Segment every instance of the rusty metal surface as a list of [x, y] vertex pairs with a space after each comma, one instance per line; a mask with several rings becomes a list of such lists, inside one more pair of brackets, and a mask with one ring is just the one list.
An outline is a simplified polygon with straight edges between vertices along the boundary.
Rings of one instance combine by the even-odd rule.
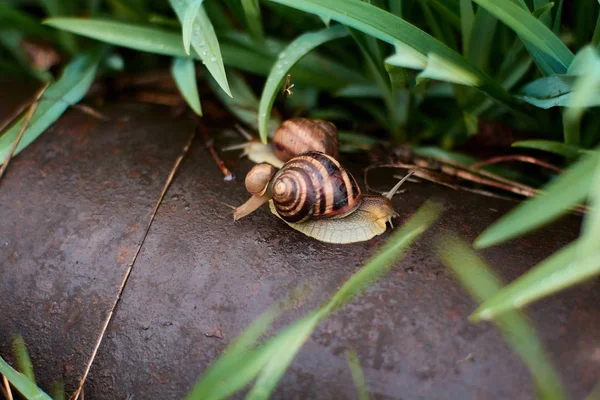
[[[291, 230], [264, 209], [234, 223], [228, 204], [239, 205], [247, 198], [241, 179], [225, 183], [198, 136], [158, 212], [92, 369], [86, 388], [86, 398], [123, 399], [130, 393], [137, 399], [180, 399], [206, 368], [236, 335], [266, 308], [302, 284], [312, 288], [312, 295], [275, 324], [280, 328], [325, 300], [387, 240], [388, 233], [367, 243], [327, 246]], [[0, 303], [0, 354], [6, 354], [8, 334], [21, 330], [30, 346], [42, 384], [63, 376], [72, 387], [91, 348], [155, 200], [191, 125], [168, 117], [163, 108], [118, 103], [107, 108], [111, 115], [130, 115], [125, 127], [117, 123], [100, 123], [72, 112], [11, 165], [0, 192], [1, 214], [0, 238], [11, 238], [0, 250], [0, 288], [2, 297], [12, 301]], [[457, 231], [469, 241], [514, 204], [426, 184], [409, 184], [407, 193], [393, 199], [402, 221], [430, 197], [445, 207], [443, 217], [425, 234], [389, 274], [347, 307], [327, 319], [309, 339], [280, 384], [274, 398], [340, 399], [356, 397], [345, 355], [349, 347], [357, 350], [370, 393], [381, 399], [533, 399], [533, 388], [526, 370], [492, 326], [465, 321], [475, 305], [434, 255], [433, 246], [442, 232]], [[597, 280], [535, 304], [529, 314], [572, 396], [580, 400], [600, 377], [600, 288]], [[580, 219], [570, 216], [537, 233], [482, 252], [506, 281], [511, 280], [577, 236]], [[226, 161], [239, 178], [251, 167], [232, 153]], [[65, 374], [65, 365], [73, 365], [73, 370]], [[217, 127], [208, 133], [220, 137]], [[473, 360], [460, 362], [471, 353]]]
[[[136, 106], [133, 113], [125, 104], [103, 109], [112, 121], [102, 122], [72, 110], [21, 154], [13, 159], [0, 186], [0, 305], [0, 355], [10, 355], [10, 341], [15, 334], [23, 334], [41, 383], [46, 388], [54, 380], [65, 380], [70, 391], [82, 374], [107, 313], [118, 292], [118, 288], [126, 268], [141, 237], [151, 211], [185, 138], [191, 131], [186, 123], [174, 123], [179, 128], [172, 131], [173, 122], [161, 117], [163, 109]], [[145, 121], [140, 125], [139, 116]]]

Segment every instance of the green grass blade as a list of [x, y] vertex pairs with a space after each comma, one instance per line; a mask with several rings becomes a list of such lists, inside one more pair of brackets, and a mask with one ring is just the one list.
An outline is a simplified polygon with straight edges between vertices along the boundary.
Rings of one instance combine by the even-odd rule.
[[327, 310], [322, 309], [311, 313], [296, 322], [282, 331], [274, 341], [278, 345], [270, 347], [271, 356], [258, 376], [252, 389], [245, 398], [247, 400], [268, 400], [272, 392], [299, 350], [320, 322], [327, 314]]
[[[553, 7], [553, 3], [552, 3], [548, 0], [534, 0], [533, 2], [534, 10], [538, 10], [542, 9], [547, 8], [549, 9]], [[550, 28], [550, 26], [552, 22], [551, 14], [545, 12], [543, 16], [539, 18], [542, 23], [546, 26]]]
[[194, 60], [189, 58], [174, 58], [171, 69], [171, 73], [176, 84], [180, 92], [190, 107], [196, 114], [201, 116], [202, 112], [199, 95], [197, 87]]
[[24, 396], [28, 399], [45, 400], [53, 400], [44, 392], [32, 381], [25, 375], [20, 373], [14, 369], [0, 357], [0, 375], [4, 375], [13, 386]]
[[304, 56], [313, 49], [326, 42], [346, 36], [347, 32], [341, 24], [321, 31], [305, 33], [290, 43], [288, 47], [280, 54], [278, 59], [272, 67], [263, 90], [259, 106], [259, 131], [260, 137], [263, 143], [267, 143], [268, 123], [271, 115], [271, 111], [276, 98], [279, 93], [279, 89], [285, 77], [293, 65]]
[[13, 341], [13, 351], [19, 371], [28, 378], [35, 384], [35, 377], [32, 363], [30, 358], [24, 341], [22, 336], [17, 336]]
[[586, 155], [553, 181], [545, 186], [542, 193], [522, 203], [485, 230], [475, 241], [475, 246], [479, 248], [491, 246], [526, 233], [554, 220], [567, 212], [570, 208], [583, 201], [588, 194], [592, 181], [594, 169], [600, 157], [600, 153], [593, 152]]
[[[195, 0], [193, 1], [189, 1], [185, 8], [181, 22], [182, 28], [182, 34], [184, 49], [189, 56], [190, 54], [190, 47], [192, 39], [192, 30], [200, 8], [204, 0]], [[171, 0], [171, 4], [173, 8], [174, 1]]]
[[587, 46], [578, 53], [577, 61], [571, 70], [581, 73], [573, 85], [573, 93], [569, 100], [568, 107], [563, 114], [564, 132], [565, 144], [579, 145], [580, 141], [580, 123], [585, 110], [589, 107], [591, 98], [593, 104], [600, 100], [600, 56], [597, 50], [591, 46]]
[[[231, 98], [218, 89], [218, 85], [212, 78], [208, 77], [208, 82], [214, 92], [221, 101], [236, 118], [246, 125], [256, 130], [258, 129], [258, 106], [259, 100], [245, 80], [242, 75], [232, 70], [228, 70], [228, 79], [233, 97]], [[271, 123], [269, 127], [269, 131], [274, 131], [280, 124], [279, 120], [272, 118]]]
[[[54, 17], [59, 17], [69, 15], [69, 5], [71, 2], [67, 0], [44, 0], [40, 2], [45, 9], [49, 16]], [[58, 33], [59, 41], [64, 50], [65, 50], [71, 54], [76, 54], [78, 50], [77, 43], [74, 36], [67, 32], [62, 31]]]
[[596, 47], [600, 46], [600, 12], [599, 14], [596, 23], [593, 35], [591, 41], [591, 45], [596, 46]]
[[[102, 47], [97, 47], [77, 57], [66, 66], [59, 80], [49, 86], [42, 97], [14, 153], [15, 156], [43, 133], [47, 128], [59, 118], [70, 105], [75, 104], [81, 100], [94, 80], [100, 60], [104, 52]], [[24, 122], [24, 116], [19, 121], [4, 133], [0, 138], [0, 160], [5, 159]]]
[[538, 150], [545, 151], [560, 155], [565, 157], [571, 159], [576, 157], [586, 151], [575, 146], [571, 146], [561, 142], [546, 140], [527, 140], [525, 141], [518, 141], [513, 143], [512, 147], [535, 149]]
[[65, 392], [64, 383], [60, 382], [53, 382], [51, 389], [51, 396], [53, 400], [66, 400], [66, 396]]
[[473, 0], [511, 28], [522, 38], [533, 45], [543, 53], [549, 56], [562, 66], [566, 70], [572, 61], [574, 56], [564, 43], [549, 29], [541, 22], [528, 12], [516, 4], [510, 1], [500, 0]]
[[600, 250], [590, 254], [583, 258], [577, 259], [577, 253], [581, 239], [563, 248], [505, 287], [492, 297], [483, 302], [474, 312], [470, 318], [476, 321], [493, 319], [500, 315], [516, 308], [520, 308], [544, 297], [582, 282], [600, 274]]
[[[261, 335], [269, 329], [273, 321], [282, 311], [277, 307], [272, 307], [261, 315], [245, 329], [219, 358], [210, 367], [204, 374], [201, 379], [196, 382], [186, 397], [186, 400], [201, 400], [222, 398], [238, 390], [254, 379], [268, 358], [263, 356], [260, 361], [257, 349], [249, 349]], [[230, 392], [221, 397], [217, 393], [224, 390]], [[239, 380], [237, 384], [232, 383], [231, 379]]]
[[258, 0], [240, 0], [243, 7], [247, 22], [249, 31], [252, 36], [255, 40], [260, 41], [264, 40], [264, 34], [262, 24], [260, 8]]
[[162, 55], [181, 57], [186, 57], [182, 43], [181, 36], [171, 32], [154, 27], [144, 26], [110, 20], [75, 18], [53, 18], [43, 21], [47, 25], [101, 41], [106, 43], [129, 48], [141, 51]]
[[[560, 380], [553, 368], [551, 363], [526, 316], [517, 311], [511, 311], [496, 317], [492, 322], [500, 331], [506, 340], [528, 368], [536, 387], [538, 398], [545, 400], [554, 400], [565, 399], [566, 395], [561, 385]], [[481, 303], [492, 297], [501, 290], [502, 284], [493, 274], [488, 266], [463, 242], [452, 236], [448, 236], [439, 247], [439, 252], [442, 260], [453, 272], [460, 282], [477, 302]]]
[[467, 54], [467, 58], [475, 65], [479, 68], [485, 71], [488, 67], [489, 58], [491, 53], [493, 40], [497, 25], [498, 19], [487, 11], [486, 9], [479, 7], [476, 14], [471, 34], [468, 38], [469, 44], [469, 51]]
[[561, 26], [562, 15], [563, 5], [563, 0], [558, 0], [558, 4], [553, 25], [553, 32], [557, 35], [559, 35]]
[[[168, 0], [182, 24], [185, 24], [186, 18], [191, 18], [194, 12], [196, 17], [192, 20], [191, 33], [191, 45], [199, 56], [205, 66], [221, 87], [230, 97], [231, 95], [227, 80], [220, 48], [218, 40], [212, 24], [205, 11], [203, 6], [196, 7], [198, 0]], [[192, 11], [187, 11], [192, 7]]]
[[[186, 57], [180, 35], [155, 27], [144, 26], [108, 20], [72, 18], [58, 18], [44, 21], [48, 25], [107, 43], [155, 54], [178, 57]], [[314, 86], [328, 90], [336, 90], [350, 83], [364, 83], [365, 79], [352, 70], [328, 59], [313, 54], [309, 54], [290, 70], [294, 77], [294, 81]], [[233, 43], [223, 42], [220, 47], [225, 64], [245, 71], [265, 76], [268, 74], [277, 57], [268, 52], [260, 53], [254, 48], [250, 49]], [[278, 47], [278, 42], [268, 42], [268, 47]], [[194, 58], [199, 59], [198, 55], [194, 54]]]
[[579, 265], [595, 255], [600, 255], [600, 169], [600, 159], [593, 171], [593, 177], [589, 195], [590, 210], [584, 219], [582, 226], [582, 231], [579, 241], [577, 256], [577, 264]]
[[354, 385], [357, 391], [358, 396], [359, 400], [369, 400], [369, 395], [367, 389], [363, 372], [360, 365], [356, 351], [352, 349], [346, 352], [347, 359], [350, 369]]
[[[427, 66], [428, 55], [432, 53], [445, 60], [444, 65], [452, 65], [454, 70], [458, 69], [463, 70], [468, 74], [477, 78], [478, 88], [493, 98], [512, 108], [521, 109], [521, 104], [492, 79], [450, 48], [416, 27], [392, 14], [358, 0], [346, 0], [342, 2], [331, 0], [270, 0], [275, 2], [318, 15], [324, 15], [364, 33], [394, 45], [399, 49], [395, 57], [389, 58], [385, 61], [391, 64], [408, 68], [422, 69]], [[438, 75], [444, 75], [442, 70]]]
[[475, 17], [472, 4], [472, 0], [460, 0], [461, 24], [461, 35], [463, 42], [463, 55], [467, 56], [469, 53], [471, 37], [471, 33], [473, 28]]
[[[570, 104], [570, 100], [573, 90], [574, 84], [577, 78], [570, 75], [557, 75], [559, 74], [541, 78], [529, 83], [521, 88], [519, 95], [522, 100], [537, 107], [544, 109], [560, 106], [564, 107]], [[600, 105], [600, 94], [593, 93], [586, 101], [591, 105], [595, 104]]]

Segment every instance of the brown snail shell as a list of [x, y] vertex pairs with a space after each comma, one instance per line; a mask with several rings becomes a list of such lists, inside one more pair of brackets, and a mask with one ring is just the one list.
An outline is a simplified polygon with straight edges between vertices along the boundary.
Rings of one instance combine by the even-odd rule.
[[343, 168], [335, 158], [318, 151], [310, 151], [301, 154], [287, 162], [274, 176], [270, 183], [269, 189], [275, 207], [280, 217], [288, 222], [300, 223], [309, 219], [341, 218], [351, 213], [357, 209], [362, 200], [360, 189], [354, 177]]
[[300, 154], [309, 151], [318, 151], [336, 158], [338, 157], [338, 150], [337, 129], [335, 125], [328, 121], [303, 118], [295, 118], [284, 121], [277, 130], [273, 139], [273, 150], [276, 157], [281, 161], [286, 162]]

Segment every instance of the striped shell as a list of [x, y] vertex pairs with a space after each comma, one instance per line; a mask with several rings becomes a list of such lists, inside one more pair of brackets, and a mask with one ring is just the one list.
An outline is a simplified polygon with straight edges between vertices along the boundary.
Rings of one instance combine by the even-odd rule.
[[355, 211], [361, 203], [362, 199], [359, 187], [352, 175], [342, 168], [337, 160], [330, 156], [318, 151], [310, 151], [301, 154], [287, 162], [277, 173], [270, 182], [270, 189], [274, 205], [280, 217], [287, 222], [299, 223], [310, 219], [341, 218]]
[[309, 151], [318, 151], [337, 158], [338, 154], [337, 128], [332, 122], [322, 120], [303, 118], [295, 118], [284, 121], [277, 130], [273, 139], [273, 150], [276, 157], [281, 161], [286, 162], [300, 154]]

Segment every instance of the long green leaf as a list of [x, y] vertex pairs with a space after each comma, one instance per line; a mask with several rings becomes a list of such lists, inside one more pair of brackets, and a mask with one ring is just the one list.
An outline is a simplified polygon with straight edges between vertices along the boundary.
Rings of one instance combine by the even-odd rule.
[[249, 30], [251, 34], [256, 40], [261, 41], [264, 39], [260, 9], [258, 0], [241, 0]]
[[24, 396], [28, 399], [45, 400], [53, 400], [44, 392], [32, 381], [26, 376], [20, 373], [14, 369], [0, 357], [0, 375], [4, 375], [13, 386]]
[[199, 95], [196, 82], [196, 78], [194, 60], [189, 58], [175, 58], [173, 61], [171, 71], [173, 78], [180, 92], [190, 107], [196, 114], [201, 116], [202, 112]]
[[471, 34], [473, 27], [475, 16], [472, 4], [472, 0], [460, 0], [461, 26], [461, 35], [463, 43], [463, 55], [467, 56], [469, 53], [469, 47], [471, 39]]
[[593, 253], [583, 258], [576, 260], [579, 243], [576, 241], [563, 248], [502, 289], [492, 297], [483, 302], [470, 317], [474, 321], [494, 319], [499, 315], [514, 309], [523, 307], [535, 301], [586, 280], [600, 273], [600, 252]]
[[[566, 395], [558, 377], [551, 363], [526, 316], [517, 311], [510, 311], [495, 318], [492, 322], [500, 331], [505, 339], [527, 367], [534, 381], [538, 398], [544, 400], [554, 400], [565, 399]], [[463, 242], [452, 236], [448, 236], [442, 243], [439, 248], [440, 255], [444, 263], [450, 268], [461, 283], [479, 303], [486, 301], [501, 290], [502, 284], [493, 274], [488, 266]]]
[[481, 6], [477, 11], [470, 36], [468, 39], [469, 43], [467, 57], [475, 65], [479, 68], [485, 71], [487, 69], [492, 47], [492, 42], [497, 25], [498, 19]]
[[[182, 24], [187, 29], [191, 30], [191, 45], [199, 56], [205, 66], [221, 87], [230, 97], [231, 95], [227, 80], [218, 39], [211, 22], [206, 13], [203, 6], [198, 4], [197, 0], [168, 0]], [[191, 29], [189, 27], [189, 22], [186, 23], [186, 17], [192, 21]], [[189, 33], [184, 31], [184, 35]]]
[[[181, 22], [182, 28], [182, 34], [184, 49], [189, 56], [190, 54], [190, 47], [192, 39], [192, 33], [193, 27], [195, 22], [200, 8], [204, 0], [195, 0], [188, 2], [183, 13], [183, 18]], [[173, 6], [174, 2], [171, 0], [171, 5]]]
[[[200, 380], [196, 382], [186, 397], [186, 400], [204, 400], [222, 398], [216, 394], [225, 385], [225, 390], [233, 389], [225, 393], [224, 397], [238, 390], [252, 380], [260, 370], [268, 358], [263, 356], [262, 361], [257, 359], [257, 350], [249, 349], [254, 343], [271, 325], [273, 321], [281, 312], [280, 307], [272, 307], [260, 316], [242, 332], [223, 354], [204, 374]], [[240, 380], [237, 386], [231, 382], [231, 378]]]
[[[298, 9], [320, 15], [324, 15], [379, 39], [396, 46], [397, 52], [391, 63], [389, 57], [387, 62], [408, 68], [422, 69], [427, 66], [427, 62], [429, 54], [437, 54], [436, 60], [443, 59], [444, 63], [436, 63], [436, 66], [446, 67], [450, 66], [455, 71], [462, 71], [461, 74], [474, 77], [479, 89], [495, 99], [512, 108], [519, 109], [522, 105], [492, 79], [461, 56], [437, 40], [413, 25], [383, 10], [358, 0], [346, 0], [342, 2], [334, 0], [270, 0]], [[440, 76], [448, 75], [441, 71], [435, 71]]]
[[19, 371], [32, 381], [35, 385], [35, 377], [32, 363], [23, 338], [19, 334], [13, 341], [13, 351], [18, 367]]
[[365, 378], [359, 362], [356, 350], [352, 349], [346, 352], [347, 359], [351, 372], [352, 377], [358, 396], [359, 400], [369, 400], [369, 395], [366, 387]]
[[564, 43], [549, 29], [541, 22], [528, 12], [513, 2], [504, 0], [473, 0], [511, 28], [520, 36], [525, 40], [533, 45], [542, 52], [553, 58], [566, 70], [572, 61], [574, 56]]
[[562, 142], [553, 141], [547, 140], [527, 140], [525, 141], [520, 141], [512, 143], [512, 147], [526, 148], [539, 150], [561, 155], [567, 158], [572, 158], [576, 157], [582, 153], [586, 152], [586, 150], [581, 149], [576, 146], [568, 145]]
[[574, 70], [580, 74], [573, 86], [573, 93], [569, 100], [568, 107], [563, 114], [565, 144], [579, 145], [580, 141], [580, 122], [583, 116], [585, 110], [589, 107], [590, 103], [595, 104], [594, 99], [598, 100], [600, 96], [600, 56], [595, 48], [588, 46], [579, 52], [577, 57], [570, 71]]
[[[57, 0], [45, 0], [40, 2], [51, 17], [57, 17], [66, 16], [70, 14], [68, 7], [70, 3], [69, 1]], [[76, 54], [78, 49], [77, 43], [75, 40], [74, 36], [67, 32], [59, 32], [58, 36], [62, 47], [71, 54]]]
[[[45, 24], [107, 43], [151, 53], [177, 57], [186, 57], [180, 35], [155, 27], [150, 27], [107, 20], [71, 18], [46, 19]], [[350, 83], [365, 83], [364, 78], [348, 68], [338, 68], [339, 64], [313, 54], [309, 54], [294, 66], [290, 72], [294, 77], [294, 81], [330, 90], [336, 90]], [[267, 76], [277, 57], [268, 52], [258, 53], [254, 48], [250, 49], [231, 43], [223, 42], [220, 47], [226, 65], [245, 71]], [[266, 47], [278, 46], [279, 43], [268, 41]], [[193, 54], [194, 58], [199, 59], [199, 55]]]
[[[104, 52], [102, 47], [97, 47], [77, 57], [67, 65], [59, 80], [49, 86], [42, 97], [14, 153], [15, 156], [43, 133], [47, 128], [59, 118], [70, 105], [75, 104], [81, 100], [94, 80], [99, 63]], [[5, 159], [24, 122], [25, 116], [21, 119], [0, 137], [0, 161]]]
[[319, 31], [306, 33], [296, 39], [280, 54], [278, 59], [273, 66], [265, 84], [261, 97], [259, 108], [259, 132], [261, 140], [265, 143], [267, 142], [267, 128], [272, 108], [282, 82], [292, 66], [313, 49], [326, 42], [332, 40], [346, 36], [347, 32], [341, 24], [334, 27]]
[[583, 201], [588, 194], [592, 181], [594, 169], [600, 159], [600, 153], [588, 153], [579, 161], [573, 165], [553, 181], [544, 187], [541, 194], [522, 203], [513, 210], [485, 230], [475, 241], [475, 246], [481, 248], [494, 245], [528, 232], [556, 219], [567, 212], [570, 208]]

